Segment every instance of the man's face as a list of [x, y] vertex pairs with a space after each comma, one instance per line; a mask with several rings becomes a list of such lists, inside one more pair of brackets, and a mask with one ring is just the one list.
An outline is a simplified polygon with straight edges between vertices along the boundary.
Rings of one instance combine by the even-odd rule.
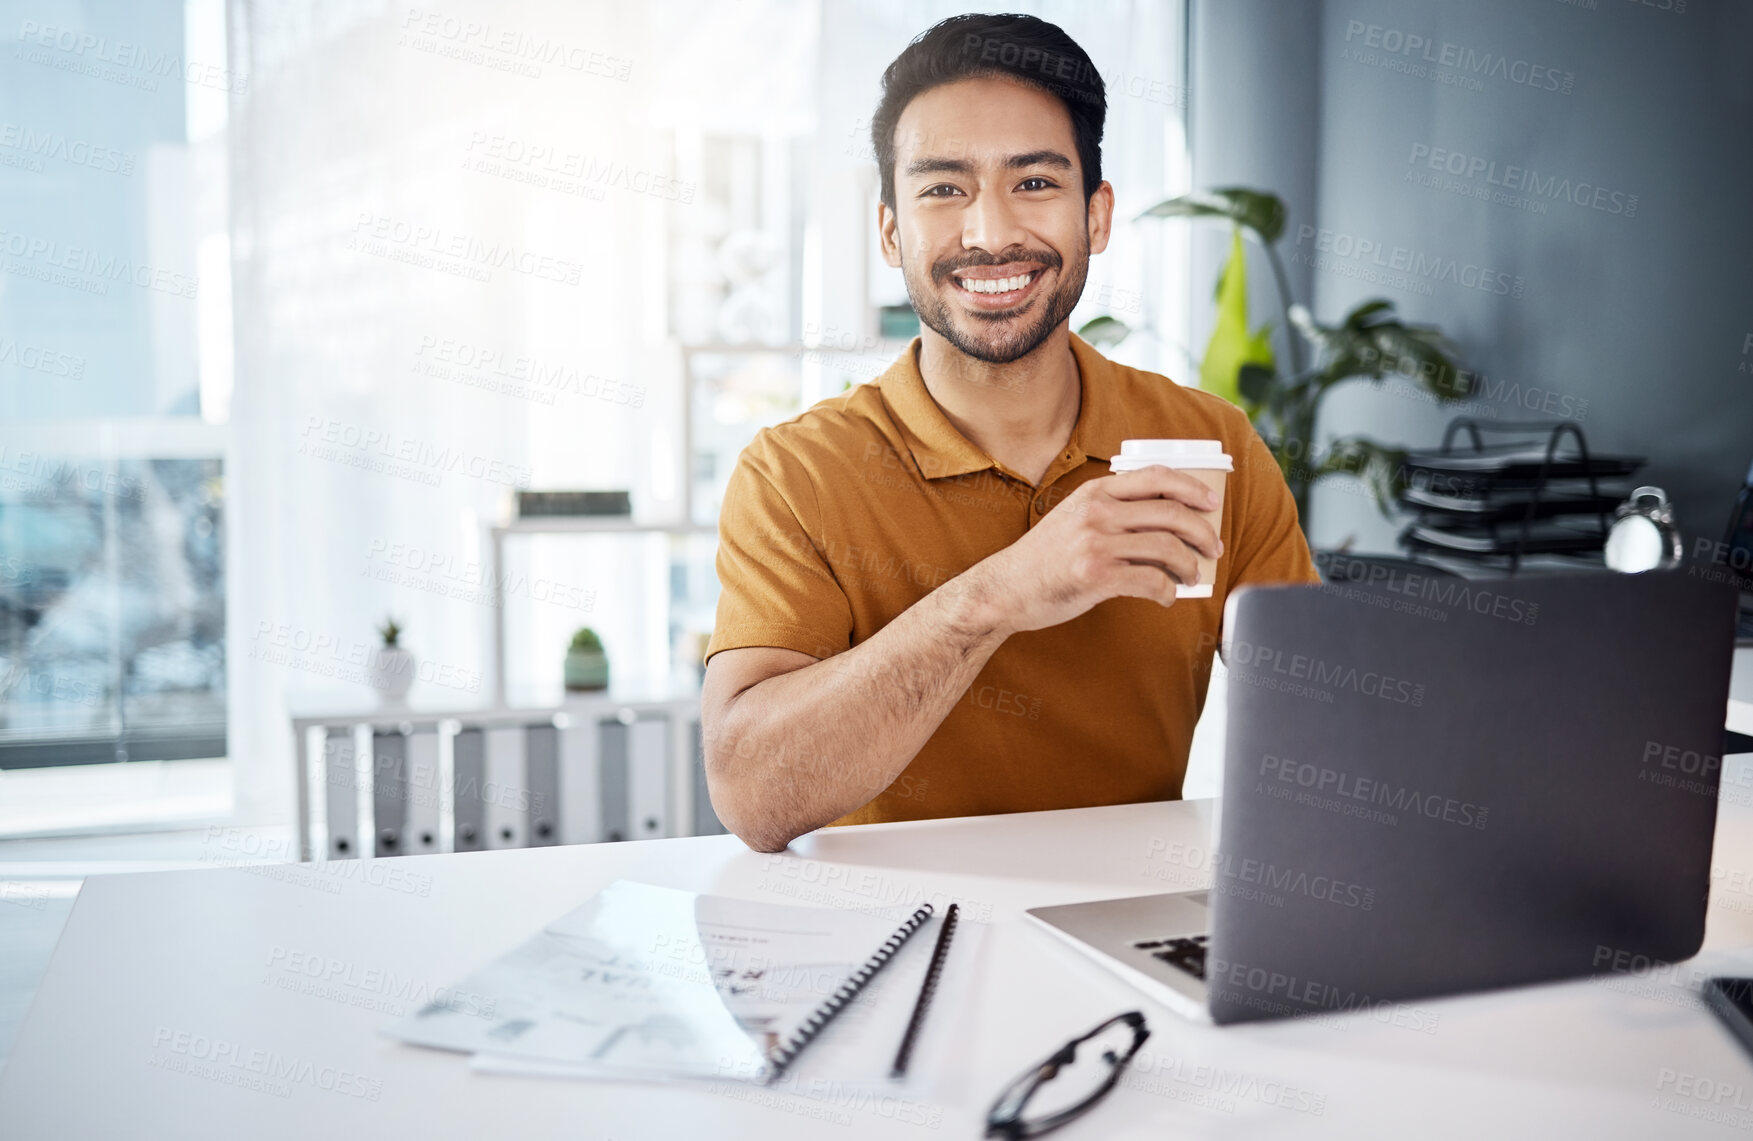
[[1112, 209], [1112, 190], [1104, 181], [1086, 207], [1072, 124], [1063, 104], [1047, 93], [1003, 79], [980, 78], [943, 85], [914, 98], [901, 115], [895, 131], [895, 211], [878, 207], [885, 261], [902, 269], [909, 296], [923, 323], [966, 355], [995, 365], [1015, 361], [1033, 351], [1068, 318], [1084, 287], [1090, 255], [1106, 248]]

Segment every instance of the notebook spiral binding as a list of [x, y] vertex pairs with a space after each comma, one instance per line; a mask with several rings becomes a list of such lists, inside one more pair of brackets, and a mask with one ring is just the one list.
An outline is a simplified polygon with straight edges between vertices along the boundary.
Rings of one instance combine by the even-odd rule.
[[889, 1077], [896, 1079], [904, 1077], [919, 1030], [935, 996], [946, 954], [954, 937], [959, 917], [959, 907], [953, 902], [946, 912], [926, 975]]
[[851, 1001], [893, 957], [899, 949], [934, 913], [933, 904], [925, 903], [920, 906], [887, 941], [814, 1011], [791, 1038], [769, 1052], [767, 1083], [776, 1080], [801, 1052]]

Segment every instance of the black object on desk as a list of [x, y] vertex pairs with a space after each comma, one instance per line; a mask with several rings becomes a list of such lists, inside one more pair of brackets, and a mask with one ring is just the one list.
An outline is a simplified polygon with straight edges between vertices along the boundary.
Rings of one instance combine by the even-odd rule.
[[[1091, 1108], [1117, 1085], [1122, 1071], [1150, 1035], [1142, 1012], [1134, 1010], [1115, 1016], [1068, 1043], [1007, 1086], [989, 1110], [985, 1135], [1018, 1141], [1055, 1130]], [[1032, 1115], [1028, 1110], [1037, 1093], [1055, 1079], [1068, 1086], [1067, 1097], [1053, 1098], [1055, 1105]]]
[[952, 901], [949, 906], [929, 963], [916, 1004], [908, 1023], [890, 1074], [891, 1079], [899, 1079], [905, 1074], [916, 1039], [932, 1000], [957, 924], [959, 913], [959, 906]]
[[1703, 1001], [1739, 1041], [1744, 1050], [1753, 1055], [1753, 979], [1715, 977], [1707, 980], [1702, 989]]

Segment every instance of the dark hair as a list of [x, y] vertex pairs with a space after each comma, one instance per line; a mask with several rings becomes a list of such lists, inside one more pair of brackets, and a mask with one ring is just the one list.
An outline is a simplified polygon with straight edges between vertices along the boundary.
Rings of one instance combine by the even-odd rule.
[[910, 43], [883, 73], [882, 96], [872, 122], [872, 141], [880, 170], [882, 202], [895, 209], [895, 128], [904, 109], [915, 97], [938, 86], [970, 78], [1004, 77], [1057, 96], [1070, 116], [1087, 202], [1101, 182], [1100, 146], [1106, 114], [1105, 84], [1086, 52], [1059, 27], [1033, 16], [1013, 14], [967, 14], [944, 19]]

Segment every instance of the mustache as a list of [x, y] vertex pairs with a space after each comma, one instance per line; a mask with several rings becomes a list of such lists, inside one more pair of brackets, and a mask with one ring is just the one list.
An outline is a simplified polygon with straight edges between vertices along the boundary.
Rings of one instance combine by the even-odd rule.
[[1018, 262], [1034, 262], [1047, 268], [1057, 270], [1062, 268], [1063, 259], [1055, 252], [1045, 249], [1031, 251], [1020, 249], [1005, 252], [1004, 256], [995, 256], [975, 251], [952, 259], [943, 259], [932, 266], [932, 275], [934, 282], [940, 285], [946, 284], [951, 276], [964, 269], [985, 266], [995, 266]]

